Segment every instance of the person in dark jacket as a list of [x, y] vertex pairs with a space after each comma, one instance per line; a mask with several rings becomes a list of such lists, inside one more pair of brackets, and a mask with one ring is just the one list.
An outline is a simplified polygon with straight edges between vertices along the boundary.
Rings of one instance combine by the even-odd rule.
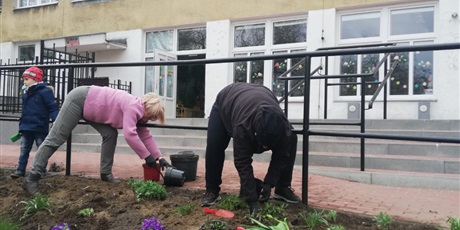
[[58, 107], [54, 97], [53, 88], [48, 84], [43, 82], [43, 71], [35, 66], [32, 66], [24, 71], [22, 78], [24, 84], [22, 88], [24, 92], [22, 96], [22, 112], [19, 124], [19, 133], [21, 134], [20, 153], [17, 170], [10, 176], [13, 178], [24, 177], [31, 149], [32, 149], [34, 141], [35, 141], [37, 147], [39, 147], [49, 132], [49, 122], [55, 120], [58, 114]]
[[[206, 192], [202, 198], [202, 206], [210, 206], [221, 199], [219, 194], [222, 181], [222, 173], [225, 156], [225, 150], [228, 146], [231, 137], [233, 140], [234, 164], [239, 174], [241, 186], [240, 194], [249, 205], [251, 214], [257, 214], [260, 210], [259, 201], [266, 201], [270, 198], [272, 188], [275, 188], [273, 198], [291, 203], [297, 203], [301, 200], [291, 189], [292, 174], [297, 148], [297, 135], [292, 132], [292, 127], [279, 105], [276, 97], [271, 90], [261, 85], [242, 83], [233, 83], [219, 92], [209, 117], [205, 162]], [[272, 151], [271, 161], [263, 182], [253, 176], [252, 159], [254, 153], [261, 153], [268, 150]]]

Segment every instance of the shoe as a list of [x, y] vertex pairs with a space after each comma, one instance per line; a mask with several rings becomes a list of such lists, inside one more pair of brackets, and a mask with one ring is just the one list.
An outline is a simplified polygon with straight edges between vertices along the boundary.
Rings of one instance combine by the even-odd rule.
[[258, 201], [253, 201], [255, 202], [251, 202], [247, 205], [249, 206], [249, 211], [250, 215], [254, 217], [259, 215], [261, 211], [261, 209]]
[[39, 181], [41, 177], [40, 174], [37, 174], [29, 173], [29, 175], [25, 178], [22, 186], [24, 190], [26, 190], [30, 195], [34, 195], [38, 193], [39, 191]]
[[288, 203], [292, 203], [294, 204], [300, 202], [301, 200], [293, 191], [290, 187], [286, 187], [284, 188], [275, 188], [275, 190], [273, 198], [277, 200], [282, 200]]
[[213, 205], [216, 202], [221, 200], [222, 199], [219, 193], [207, 192], [206, 192], [202, 198], [202, 206], [204, 207]]
[[20, 177], [24, 177], [25, 176], [25, 172], [18, 170], [17, 170], [9, 176], [11, 176], [11, 178], [15, 179]]
[[121, 182], [113, 177], [113, 174], [109, 173], [111, 174], [101, 174], [100, 177], [101, 175], [101, 180], [109, 183], [117, 183]]

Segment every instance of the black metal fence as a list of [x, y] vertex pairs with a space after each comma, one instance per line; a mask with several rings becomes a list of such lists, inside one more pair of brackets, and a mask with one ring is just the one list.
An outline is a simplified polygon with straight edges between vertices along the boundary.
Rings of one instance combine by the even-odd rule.
[[[269, 60], [295, 58], [304, 58], [305, 64], [305, 72], [303, 88], [304, 96], [302, 130], [294, 130], [294, 132], [303, 135], [302, 156], [302, 199], [303, 203], [308, 204], [308, 179], [309, 157], [309, 137], [314, 135], [323, 136], [334, 136], [356, 138], [361, 138], [361, 168], [363, 172], [365, 159], [364, 150], [364, 138], [374, 139], [403, 140], [427, 142], [448, 143], [454, 143], [459, 144], [460, 140], [451, 138], [419, 137], [395, 135], [371, 134], [365, 133], [365, 102], [364, 91], [362, 91], [361, 100], [361, 111], [360, 122], [355, 122], [355, 125], [360, 125], [362, 130], [358, 133], [336, 132], [322, 132], [310, 130], [310, 112], [310, 101], [311, 81], [320, 78], [312, 76], [311, 59], [315, 57], [325, 57], [356, 54], [370, 54], [419, 51], [430, 51], [460, 49], [460, 43], [446, 43], [444, 44], [437, 44], [406, 46], [376, 47], [353, 48], [322, 50], [318, 50], [311, 52], [305, 52], [282, 54], [259, 56], [239, 57], [216, 59], [190, 60], [155, 62], [108, 63], [83, 63], [59, 64], [44, 66], [37, 66], [42, 68], [63, 69], [73, 74], [75, 69], [81, 68], [126, 67], [145, 66], [190, 65], [241, 62], [260, 60]], [[204, 130], [208, 127], [159, 125], [151, 124], [145, 124], [141, 126], [160, 128], [185, 129], [193, 129]], [[71, 137], [67, 142], [67, 151], [66, 174], [70, 176], [71, 146]], [[5, 72], [18, 69], [18, 66], [0, 66], [0, 71]], [[331, 125], [332, 123], [323, 122], [325, 123], [315, 123], [315, 125]], [[367, 81], [364, 80], [359, 83], [363, 88]], [[289, 78], [285, 80], [299, 80], [296, 78]], [[70, 74], [69, 80], [73, 81], [72, 74]], [[11, 120], [9, 119], [2, 119], [0, 115], [0, 120]], [[326, 75], [321, 78], [327, 78]]]

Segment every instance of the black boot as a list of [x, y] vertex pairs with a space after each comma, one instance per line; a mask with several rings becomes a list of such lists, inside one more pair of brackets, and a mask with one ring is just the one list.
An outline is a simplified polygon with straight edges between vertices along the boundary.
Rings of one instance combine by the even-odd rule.
[[39, 192], [39, 180], [41, 179], [41, 175], [39, 174], [29, 173], [27, 177], [25, 178], [22, 186], [24, 190], [26, 190], [30, 195], [34, 195]]
[[109, 183], [119, 183], [120, 181], [114, 178], [113, 175], [114, 174], [109, 173], [111, 174], [100, 174], [101, 178], [101, 180]]

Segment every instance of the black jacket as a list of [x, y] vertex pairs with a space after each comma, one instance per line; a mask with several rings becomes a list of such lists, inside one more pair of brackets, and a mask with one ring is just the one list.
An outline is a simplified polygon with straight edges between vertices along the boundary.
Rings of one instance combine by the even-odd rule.
[[[258, 199], [252, 165], [252, 157], [254, 153], [261, 153], [267, 150], [262, 147], [256, 140], [255, 133], [257, 123], [265, 109], [275, 109], [283, 114], [276, 97], [271, 90], [261, 85], [242, 83], [234, 83], [224, 88], [217, 96], [215, 104], [220, 110], [220, 115], [226, 129], [233, 139], [234, 164], [240, 176], [242, 191], [247, 201], [254, 201]], [[279, 134], [281, 139], [276, 146], [272, 146], [272, 157], [268, 171], [264, 179], [264, 183], [270, 184], [272, 187], [276, 186], [280, 177], [280, 173], [287, 164], [289, 157], [288, 146], [291, 135], [296, 135], [292, 133], [292, 127], [283, 113], [284, 119], [284, 132]]]

